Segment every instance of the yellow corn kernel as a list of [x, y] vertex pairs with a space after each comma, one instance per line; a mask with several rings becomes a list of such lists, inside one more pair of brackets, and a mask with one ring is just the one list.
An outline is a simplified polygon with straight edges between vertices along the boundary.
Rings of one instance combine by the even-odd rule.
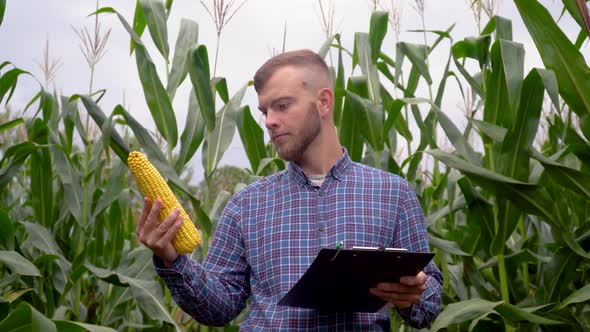
[[159, 197], [163, 203], [159, 216], [160, 223], [177, 207], [180, 211], [180, 215], [183, 219], [183, 223], [180, 229], [172, 241], [173, 246], [180, 255], [190, 253], [200, 244], [201, 240], [200, 234], [166, 182], [157, 170], [141, 152], [133, 151], [128, 155], [128, 166], [136, 181], [140, 191], [153, 202]]

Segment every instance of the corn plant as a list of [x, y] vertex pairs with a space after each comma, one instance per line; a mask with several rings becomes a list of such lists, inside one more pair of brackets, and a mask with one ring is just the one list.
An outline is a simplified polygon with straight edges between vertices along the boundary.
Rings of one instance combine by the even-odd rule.
[[[367, 32], [356, 32], [353, 46], [343, 45], [339, 34], [329, 35], [318, 53], [334, 55], [335, 122], [342, 143], [352, 158], [407, 178], [417, 192], [427, 217], [430, 242], [445, 278], [443, 310], [430, 330], [566, 330], [590, 331], [590, 288], [588, 284], [590, 241], [588, 114], [590, 110], [590, 71], [580, 50], [590, 30], [587, 10], [583, 1], [563, 0], [564, 8], [578, 23], [581, 31], [576, 41], [570, 41], [537, 0], [515, 0], [516, 5], [546, 67], [524, 72], [525, 48], [513, 39], [511, 21], [495, 15], [475, 36], [455, 42], [452, 27], [442, 31], [427, 31], [423, 1], [416, 6], [422, 12], [424, 44], [397, 41], [393, 56], [382, 51], [390, 20], [387, 12], [373, 11]], [[253, 179], [284, 169], [285, 164], [264, 138], [263, 130], [243, 100], [249, 81], [230, 98], [226, 80], [210, 72], [208, 48], [198, 42], [198, 22], [183, 18], [172, 54], [166, 25], [174, 1], [138, 0], [132, 22], [112, 8], [97, 8], [94, 19], [107, 14], [116, 15], [129, 36], [147, 106], [156, 126], [153, 134], [119, 104], [107, 115], [99, 105], [103, 91], [90, 86], [89, 93], [62, 97], [42, 86], [23, 111], [0, 113], [0, 228], [0, 330], [24, 329], [81, 331], [136, 330], [237, 330], [243, 314], [225, 328], [210, 328], [196, 323], [173, 303], [170, 294], [153, 272], [151, 252], [137, 243], [134, 230], [142, 199], [127, 169], [127, 156], [131, 150], [143, 150], [168, 181], [201, 232], [204, 242], [191, 256], [200, 261], [205, 254], [218, 217], [231, 192], [217, 188], [224, 174], [218, 164], [238, 131], [250, 165], [245, 171]], [[465, 129], [457, 126], [442, 105], [448, 85], [456, 83], [463, 97], [472, 96]], [[26, 71], [6, 62], [0, 63], [0, 102], [6, 106]], [[191, 84], [186, 123], [181, 132], [172, 103], [181, 84]], [[205, 182], [198, 188], [188, 185], [191, 173], [187, 165], [201, 148]], [[433, 50], [446, 50], [446, 67], [437, 70], [429, 62]], [[160, 77], [151, 56], [163, 58], [167, 70]], [[392, 329], [410, 330], [396, 314], [392, 311]], [[158, 53], [151, 55], [144, 43], [146, 27]], [[0, 25], [5, 14], [6, 0], [0, 0]], [[420, 132], [409, 131], [413, 122]]]

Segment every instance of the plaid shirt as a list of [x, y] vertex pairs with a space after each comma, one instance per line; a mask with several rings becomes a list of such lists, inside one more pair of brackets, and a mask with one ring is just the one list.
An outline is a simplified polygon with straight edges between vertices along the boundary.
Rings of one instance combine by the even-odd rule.
[[[277, 302], [282, 298], [307, 270], [321, 248], [332, 248], [342, 240], [345, 246], [402, 247], [410, 251], [429, 252], [429, 247], [424, 217], [419, 201], [408, 182], [393, 174], [353, 162], [344, 149], [344, 154], [331, 169], [321, 187], [313, 187], [301, 168], [292, 162], [286, 170], [262, 179], [235, 194], [225, 207], [206, 257], [202, 265], [186, 256], [180, 256], [170, 268], [165, 268], [157, 256], [153, 257], [156, 271], [170, 290], [175, 302], [187, 313], [203, 324], [217, 326], [227, 324], [246, 307], [246, 300], [250, 298], [248, 314], [240, 326], [241, 330], [356, 330], [360, 331], [389, 330], [389, 310], [382, 310], [376, 313], [329, 313], [306, 309], [278, 306]], [[440, 311], [443, 276], [434, 263], [430, 262], [424, 270], [427, 275], [426, 288], [418, 303], [407, 309], [398, 311], [409, 324], [416, 327], [427, 327]]]

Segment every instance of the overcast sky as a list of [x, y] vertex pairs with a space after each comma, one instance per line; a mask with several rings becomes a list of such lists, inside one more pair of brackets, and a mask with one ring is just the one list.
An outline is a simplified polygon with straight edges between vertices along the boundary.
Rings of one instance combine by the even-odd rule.
[[[9, 61], [19, 68], [29, 71], [43, 82], [43, 76], [38, 64], [42, 61], [46, 37], [50, 43], [50, 54], [62, 64], [50, 88], [55, 87], [60, 94], [69, 95], [88, 92], [90, 73], [79, 47], [80, 41], [71, 27], [93, 29], [94, 19], [86, 16], [95, 10], [96, 1], [92, 0], [8, 0], [3, 24], [0, 28], [0, 62]], [[282, 50], [284, 26], [287, 30], [286, 49], [308, 48], [318, 50], [326, 39], [318, 16], [319, 8], [317, 0], [248, 0], [223, 31], [217, 71], [218, 76], [226, 77], [231, 96], [251, 78], [255, 71], [273, 52]], [[97, 66], [94, 78], [94, 89], [107, 89], [100, 105], [108, 115], [117, 104], [122, 104], [149, 129], [154, 128], [138, 77], [134, 57], [129, 55], [129, 36], [115, 15], [100, 15], [102, 30], [111, 29], [106, 55]], [[445, 30], [453, 24], [457, 24], [452, 35], [455, 41], [477, 34], [477, 26], [468, 4], [471, 0], [425, 0], [426, 29]], [[168, 38], [172, 54], [177, 36], [181, 18], [189, 18], [199, 23], [199, 43], [207, 45], [212, 64], [216, 38], [214, 24], [198, 0], [175, 0], [168, 21]], [[335, 32], [341, 32], [344, 46], [352, 51], [354, 32], [368, 32], [371, 7], [368, 0], [335, 0]], [[513, 2], [504, 0], [498, 14], [513, 20], [514, 40], [524, 44], [526, 51], [526, 72], [534, 67], [541, 67], [542, 63]], [[422, 28], [422, 23], [414, 8], [414, 1], [398, 1], [402, 11], [400, 40], [423, 43], [423, 34], [408, 31]], [[17, 108], [27, 103], [40, 89], [34, 79], [22, 78], [11, 103]], [[184, 127], [190, 83], [187, 79], [179, 90], [173, 102], [180, 130]], [[449, 85], [442, 109], [458, 122], [463, 121], [456, 87]], [[236, 132], [236, 139], [222, 160], [222, 164], [232, 164], [243, 167], [249, 166]], [[114, 1], [100, 0], [100, 7], [113, 7], [131, 23], [136, 0]], [[441, 54], [433, 54], [430, 63], [436, 88], [448, 56], [448, 44], [441, 47]], [[161, 73], [165, 71], [164, 62], [153, 46], [147, 29], [142, 38]], [[577, 35], [579, 27], [568, 16], [559, 23], [571, 39]], [[396, 39], [390, 29], [382, 47], [393, 59]], [[543, 4], [549, 9], [554, 17], [558, 17], [562, 8], [561, 1], [543, 0]], [[198, 153], [190, 163], [195, 169], [195, 181], [202, 179], [201, 157]], [[244, 100], [253, 110], [257, 110], [257, 100], [253, 89], [249, 89]], [[435, 39], [434, 35], [428, 35], [429, 43]], [[213, 0], [204, 0], [210, 7]], [[387, 0], [381, 3], [388, 6], [391, 1]], [[583, 51], [587, 57], [588, 49], [587, 45]]]

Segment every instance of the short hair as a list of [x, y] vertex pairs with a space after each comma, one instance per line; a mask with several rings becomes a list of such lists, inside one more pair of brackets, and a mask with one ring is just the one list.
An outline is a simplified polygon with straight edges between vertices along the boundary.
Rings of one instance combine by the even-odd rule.
[[269, 79], [277, 70], [287, 66], [291, 66], [300, 68], [311, 67], [320, 71], [327, 79], [331, 88], [332, 82], [329, 69], [323, 58], [318, 54], [308, 49], [301, 49], [282, 53], [271, 58], [264, 63], [256, 72], [254, 78], [254, 87], [257, 93], [260, 93]]

